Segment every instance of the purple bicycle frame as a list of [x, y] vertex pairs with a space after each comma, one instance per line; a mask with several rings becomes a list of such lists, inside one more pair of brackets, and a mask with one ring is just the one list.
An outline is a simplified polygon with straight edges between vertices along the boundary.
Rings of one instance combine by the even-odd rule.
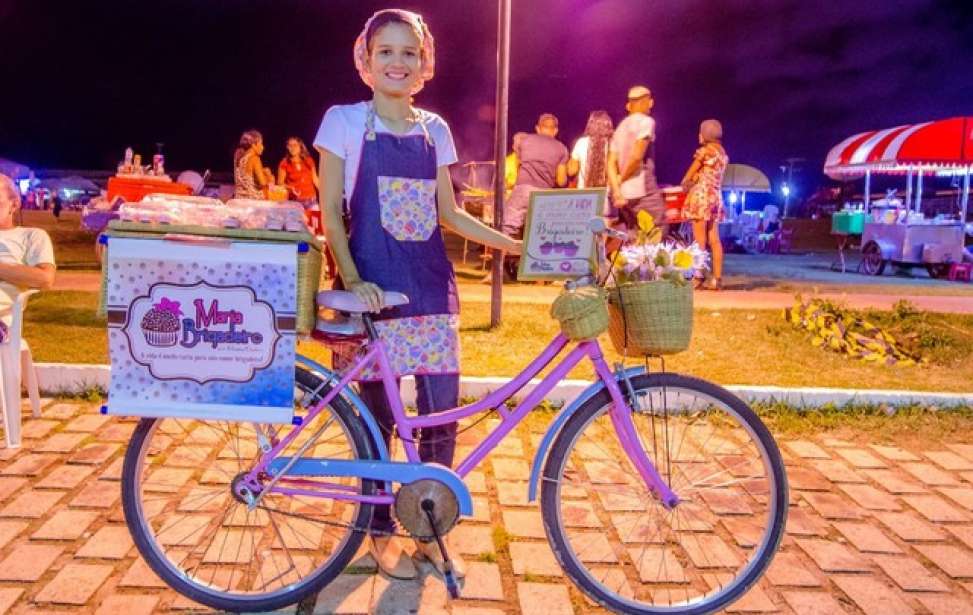
[[[504, 420], [454, 469], [460, 477], [464, 477], [477, 466], [585, 356], [590, 359], [600, 380], [604, 383], [612, 401], [610, 417], [622, 447], [650, 491], [669, 509], [680, 501], [659, 474], [642, 447], [632, 419], [632, 410], [627, 403], [612, 371], [604, 359], [598, 340], [581, 341], [533, 388], [511, 412], [504, 404], [555, 359], [568, 343], [568, 338], [559, 333], [542, 353], [509, 382], [474, 403], [422, 416], [409, 417], [405, 412], [396, 378], [390, 366], [384, 342], [379, 339], [368, 342], [363, 353], [351, 369], [346, 370], [340, 381], [312, 408], [300, 427], [296, 428], [266, 453], [249, 473], [246, 482], [256, 488], [260, 485], [258, 477], [267, 467], [296, 437], [362, 370], [373, 362], [377, 363], [398, 434], [412, 434], [415, 429], [447, 424], [495, 408]], [[345, 500], [376, 504], [391, 504], [394, 496], [385, 493], [370, 496], [358, 495], [337, 485], [286, 477], [281, 473], [267, 488], [269, 492]], [[422, 463], [412, 437], [401, 439], [407, 459], [413, 463]], [[327, 489], [322, 491], [307, 489], [312, 484]], [[294, 486], [276, 486], [277, 481]]]

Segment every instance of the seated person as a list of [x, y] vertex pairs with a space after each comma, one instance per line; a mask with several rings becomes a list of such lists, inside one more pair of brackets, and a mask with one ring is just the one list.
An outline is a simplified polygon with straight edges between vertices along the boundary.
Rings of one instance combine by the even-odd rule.
[[772, 235], [780, 229], [780, 225], [779, 208], [773, 204], [769, 204], [763, 209], [762, 233], [768, 235]]
[[24, 289], [32, 288], [45, 290], [53, 287], [55, 275], [55, 262], [52, 244], [48, 235], [43, 229], [19, 227], [15, 222], [15, 215], [21, 206], [20, 194], [14, 182], [8, 176], [0, 174], [0, 341], [5, 341], [7, 337], [7, 328], [12, 320], [9, 310], [17, 296]]

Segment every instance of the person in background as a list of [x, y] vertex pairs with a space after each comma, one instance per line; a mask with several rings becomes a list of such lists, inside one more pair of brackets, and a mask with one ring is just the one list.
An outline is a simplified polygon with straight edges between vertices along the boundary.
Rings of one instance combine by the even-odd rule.
[[558, 120], [553, 114], [544, 113], [539, 118], [535, 126], [535, 134], [518, 133], [513, 140], [513, 150], [519, 161], [517, 179], [509, 199], [504, 204], [503, 232], [509, 236], [518, 239], [522, 236], [531, 193], [540, 189], [550, 189], [567, 186], [567, 166], [569, 153], [565, 145], [556, 139], [559, 130]]
[[59, 192], [55, 191], [53, 201], [52, 213], [54, 217], [56, 222], [58, 222], [63, 208], [63, 202], [59, 194]]
[[779, 214], [780, 210], [776, 205], [769, 204], [764, 207], [761, 218], [760, 229], [762, 233], [769, 234], [775, 234], [780, 228], [780, 218]]
[[241, 136], [233, 157], [234, 165], [234, 198], [257, 199], [266, 199], [266, 190], [272, 179], [272, 174], [268, 178], [268, 173], [260, 158], [264, 150], [264, 145], [261, 133], [256, 130], [247, 130]]
[[[567, 164], [569, 157], [567, 147], [556, 138], [558, 131], [558, 120], [553, 114], [545, 113], [539, 117], [533, 134], [521, 132], [515, 134], [512, 140], [512, 149], [518, 163], [515, 182], [509, 196], [504, 203], [502, 232], [511, 238], [522, 239], [531, 193], [537, 190], [565, 187], [568, 183]], [[518, 260], [504, 255], [504, 276], [509, 279], [514, 279]], [[492, 272], [483, 279], [482, 283], [492, 283]]]
[[52, 243], [49, 236], [43, 229], [20, 227], [15, 224], [15, 215], [22, 205], [19, 191], [12, 179], [0, 173], [0, 342], [6, 341], [11, 320], [9, 309], [22, 290], [31, 288], [47, 290], [53, 287], [55, 276], [55, 261]]
[[721, 143], [722, 137], [722, 127], [719, 121], [709, 118], [701, 123], [698, 137], [700, 146], [695, 152], [692, 163], [682, 181], [682, 186], [687, 195], [684, 204], [684, 215], [692, 224], [694, 240], [704, 251], [709, 246], [712, 253], [712, 269], [710, 279], [702, 286], [716, 291], [721, 288], [723, 250], [719, 235], [719, 224], [724, 218], [724, 205], [722, 197], [722, 181], [728, 162], [728, 157]]
[[319, 181], [315, 163], [302, 139], [295, 137], [290, 137], [286, 143], [287, 154], [278, 165], [277, 184], [287, 187], [289, 199], [303, 203], [307, 207], [317, 201], [317, 191], [319, 187]]
[[[295, 137], [290, 137], [286, 143], [287, 154], [278, 165], [277, 184], [287, 188], [289, 199], [299, 202], [304, 206], [306, 222], [313, 235], [321, 235], [323, 231], [318, 203], [319, 178], [315, 162], [302, 139]], [[328, 251], [328, 266], [329, 276], [334, 273], [334, 264]]]
[[[377, 333], [390, 350], [390, 365], [396, 376], [415, 375], [418, 414], [424, 415], [459, 405], [459, 304], [455, 274], [446, 252], [441, 225], [480, 244], [518, 254], [522, 244], [484, 225], [457, 205], [449, 167], [458, 160], [450, 129], [441, 116], [412, 106], [412, 99], [435, 73], [434, 40], [420, 15], [395, 8], [376, 12], [365, 25], [354, 46], [355, 67], [373, 96], [359, 103], [331, 106], [324, 115], [313, 146], [321, 153], [322, 203], [327, 241], [339, 268], [341, 286], [356, 295], [372, 313]], [[396, 527], [389, 505], [375, 506], [371, 521], [370, 551], [382, 573], [395, 578], [417, 578], [418, 572], [393, 533]], [[419, 458], [452, 467], [456, 441], [456, 423], [420, 430]], [[371, 366], [362, 372], [359, 387], [363, 401], [375, 414], [389, 442], [395, 423], [379, 375]], [[417, 544], [416, 558], [428, 560], [442, 573], [445, 563], [435, 542]], [[406, 293], [410, 303], [385, 309], [383, 290]], [[464, 565], [455, 547], [450, 553], [457, 576], [463, 576]]]
[[506, 156], [504, 165], [505, 181], [505, 186], [507, 191], [511, 191], [516, 184], [519, 168], [519, 160], [517, 154], [512, 151]]
[[[609, 143], [613, 134], [613, 122], [607, 112], [603, 110], [598, 110], [590, 113], [584, 133], [576, 142], [572, 150], [570, 159], [567, 164], [568, 176], [577, 177], [577, 189], [608, 187], [608, 176], [607, 167]], [[612, 206], [610, 201], [606, 201], [603, 215], [612, 217], [617, 215], [617, 211]]]
[[655, 224], [666, 236], [665, 205], [656, 181], [651, 147], [656, 137], [656, 127], [654, 119], [649, 115], [655, 103], [650, 90], [644, 86], [636, 86], [629, 89], [626, 107], [628, 115], [615, 129], [609, 146], [608, 167], [609, 182], [614, 204], [619, 210], [619, 220], [628, 230], [637, 229], [637, 215], [639, 211], [645, 211], [652, 215]]

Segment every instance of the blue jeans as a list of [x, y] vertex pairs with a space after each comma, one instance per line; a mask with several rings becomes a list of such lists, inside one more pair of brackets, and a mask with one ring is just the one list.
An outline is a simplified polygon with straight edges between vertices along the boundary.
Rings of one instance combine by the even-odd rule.
[[[415, 376], [416, 386], [416, 400], [419, 415], [424, 415], [453, 408], [458, 405], [459, 375], [437, 375]], [[418, 438], [420, 459], [424, 462], [434, 462], [452, 468], [455, 451], [457, 426], [455, 422], [444, 425], [422, 429]], [[360, 396], [366, 406], [370, 408], [382, 429], [387, 447], [391, 442], [391, 434], [396, 424], [385, 394], [385, 390], [382, 381], [359, 383]], [[375, 506], [370, 526], [376, 532], [393, 532], [396, 526], [391, 514], [390, 505]], [[399, 437], [412, 438], [414, 434], [398, 434]]]

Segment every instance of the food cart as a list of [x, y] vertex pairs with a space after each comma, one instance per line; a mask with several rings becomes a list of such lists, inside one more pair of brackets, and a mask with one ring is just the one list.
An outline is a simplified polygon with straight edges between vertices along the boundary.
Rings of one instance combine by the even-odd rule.
[[[865, 177], [864, 201], [859, 214], [853, 215], [853, 209], [840, 214], [840, 224], [861, 224], [861, 271], [869, 275], [881, 275], [889, 263], [902, 267], [925, 267], [932, 278], [946, 277], [952, 263], [962, 262], [964, 250], [964, 229], [967, 220], [971, 173], [973, 169], [973, 117], [960, 117], [861, 133], [847, 138], [829, 151], [824, 167], [825, 174], [834, 179], [847, 180]], [[922, 212], [923, 182], [930, 177], [962, 177], [962, 185], [955, 212], [928, 218]], [[886, 199], [880, 204], [870, 200], [872, 174], [904, 176], [906, 185], [905, 199], [899, 204]]]

